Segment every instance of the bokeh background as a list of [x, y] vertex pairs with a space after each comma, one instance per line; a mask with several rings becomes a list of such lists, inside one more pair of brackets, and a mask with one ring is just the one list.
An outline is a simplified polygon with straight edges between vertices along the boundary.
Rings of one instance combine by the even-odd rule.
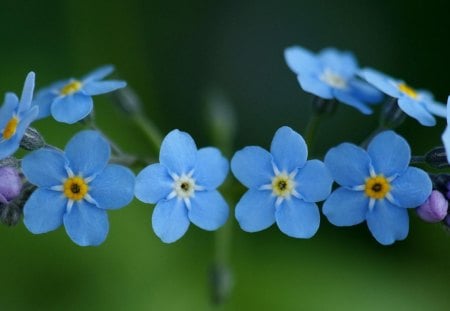
[[[315, 51], [330, 46], [353, 51], [362, 66], [370, 66], [406, 80], [413, 86], [431, 90], [439, 101], [445, 102], [450, 92], [450, 25], [448, 1], [428, 0], [391, 1], [387, 0], [315, 1], [291, 0], [229, 1], [65, 0], [0, 0], [0, 92], [13, 91], [20, 92], [26, 73], [31, 70], [36, 71], [38, 88], [61, 78], [81, 76], [102, 64], [115, 64], [117, 69], [115, 76], [126, 80], [143, 101], [145, 112], [164, 133], [176, 127], [194, 135], [199, 147], [211, 144], [211, 133], [205, 108], [209, 93], [219, 94], [231, 104], [236, 114], [235, 150], [247, 145], [268, 146], [276, 129], [286, 124], [303, 133], [310, 113], [310, 96], [301, 91], [294, 76], [283, 61], [283, 49], [296, 43]], [[406, 240], [387, 247], [376, 244], [365, 225], [348, 228], [335, 228], [323, 216], [320, 231], [311, 240], [299, 240], [286, 237], [274, 228], [255, 234], [243, 233], [231, 217], [229, 226], [232, 234], [229, 262], [234, 284], [232, 295], [221, 309], [228, 310], [447, 310], [450, 303], [450, 236], [441, 226], [423, 223], [411, 212], [410, 234]], [[0, 226], [0, 310], [211, 310], [208, 276], [215, 254], [215, 234], [192, 227], [181, 240], [172, 245], [164, 245], [153, 233], [150, 226], [152, 207], [135, 201], [130, 206], [110, 213], [110, 233], [105, 243], [99, 247], [81, 248], [72, 243], [62, 228], [52, 233], [34, 236], [20, 223], [15, 227]], [[346, 106], [340, 106], [334, 117], [325, 121], [318, 132], [316, 153], [322, 154], [330, 147], [343, 141], [361, 142], [377, 124], [377, 115], [365, 116]], [[128, 152], [146, 156], [150, 148], [144, 136], [124, 113], [114, 107], [108, 96], [95, 98], [96, 117], [100, 126]], [[414, 154], [420, 154], [439, 143], [446, 121], [440, 120], [435, 128], [423, 128], [415, 120], [408, 120], [398, 131], [411, 143]], [[62, 147], [83, 126], [58, 124], [49, 119], [34, 123], [49, 143]]]

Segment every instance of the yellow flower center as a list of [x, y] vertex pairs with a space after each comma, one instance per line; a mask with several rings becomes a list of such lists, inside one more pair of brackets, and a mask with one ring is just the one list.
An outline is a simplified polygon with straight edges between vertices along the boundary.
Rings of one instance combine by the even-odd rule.
[[412, 88], [406, 84], [404, 83], [400, 83], [398, 86], [398, 88], [401, 92], [414, 99], [416, 99], [418, 97], [418, 93]]
[[383, 199], [389, 192], [391, 188], [391, 186], [389, 182], [384, 176], [380, 175], [377, 176], [368, 178], [366, 181], [364, 190], [366, 195], [371, 198], [374, 199]]
[[64, 190], [64, 194], [68, 199], [78, 201], [83, 199], [87, 193], [89, 189], [88, 185], [87, 184], [84, 179], [78, 176], [77, 176], [66, 179], [63, 186]]
[[294, 181], [292, 179], [288, 174], [284, 173], [280, 173], [272, 179], [272, 190], [274, 195], [281, 197], [287, 197], [291, 195], [294, 189], [295, 185]]
[[19, 119], [15, 116], [13, 116], [8, 122], [5, 127], [2, 134], [3, 135], [3, 139], [7, 140], [11, 138], [15, 133], [19, 122]]
[[64, 86], [60, 89], [60, 94], [63, 95], [69, 95], [80, 90], [82, 86], [82, 84], [81, 82], [77, 80], [73, 80]]

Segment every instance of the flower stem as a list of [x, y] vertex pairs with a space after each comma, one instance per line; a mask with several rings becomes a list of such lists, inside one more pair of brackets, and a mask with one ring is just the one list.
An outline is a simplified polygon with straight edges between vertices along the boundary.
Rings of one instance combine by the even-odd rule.
[[305, 137], [306, 143], [308, 146], [309, 150], [312, 150], [313, 142], [313, 140], [317, 132], [317, 130], [322, 119], [320, 115], [314, 112], [313, 113], [307, 124], [305, 132]]
[[138, 126], [145, 135], [150, 143], [156, 156], [159, 152], [160, 146], [162, 141], [162, 137], [161, 134], [157, 128], [152, 121], [148, 119], [145, 115], [141, 114], [135, 114], [132, 118], [137, 126]]

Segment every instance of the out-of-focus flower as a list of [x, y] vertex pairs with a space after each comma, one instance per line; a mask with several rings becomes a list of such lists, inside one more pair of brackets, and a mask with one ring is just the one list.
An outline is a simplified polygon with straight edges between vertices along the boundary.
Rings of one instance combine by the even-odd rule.
[[427, 200], [420, 206], [416, 210], [419, 217], [426, 222], [435, 223], [442, 221], [446, 217], [448, 209], [448, 202], [442, 193], [434, 189], [431, 194]]
[[450, 96], [448, 97], [447, 106], [447, 116], [446, 114], [447, 122], [447, 126], [445, 130], [442, 135], [442, 139], [445, 149], [447, 157], [448, 163], [450, 163]]

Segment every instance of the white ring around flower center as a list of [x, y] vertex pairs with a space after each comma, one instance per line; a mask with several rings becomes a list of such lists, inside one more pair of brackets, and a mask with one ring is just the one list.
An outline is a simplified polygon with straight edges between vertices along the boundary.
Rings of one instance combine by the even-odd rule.
[[334, 72], [328, 68], [326, 68], [320, 77], [320, 79], [332, 87], [340, 89], [343, 89], [347, 87], [347, 81], [339, 75]]
[[173, 186], [173, 190], [176, 194], [176, 196], [183, 199], [188, 198], [190, 198], [194, 193], [196, 187], [195, 180], [191, 177], [187, 175], [182, 175], [175, 179], [174, 180]]
[[285, 171], [281, 171], [273, 164], [274, 175], [271, 180], [271, 183], [264, 185], [259, 188], [261, 190], [272, 190], [272, 195], [277, 197], [275, 205], [278, 206], [285, 200], [289, 200], [292, 196], [300, 198], [300, 194], [295, 189], [297, 185], [295, 178], [298, 172], [297, 170], [292, 171], [290, 174]]

